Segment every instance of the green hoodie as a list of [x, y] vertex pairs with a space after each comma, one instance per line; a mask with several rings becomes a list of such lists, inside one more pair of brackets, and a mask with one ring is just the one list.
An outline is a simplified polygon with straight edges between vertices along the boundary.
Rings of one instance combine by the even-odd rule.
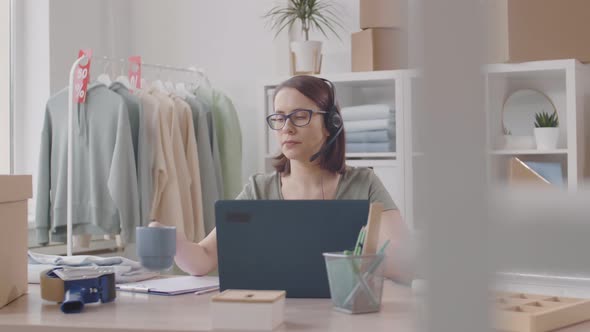
[[[103, 85], [93, 83], [88, 86], [86, 104], [76, 104], [73, 125], [73, 234], [121, 234], [124, 241], [134, 241], [134, 227], [139, 224], [139, 200], [134, 153], [128, 111], [122, 98]], [[36, 229], [38, 243], [43, 244], [49, 243], [49, 231], [54, 242], [65, 242], [67, 215], [67, 152], [68, 130], [68, 94], [66, 89], [53, 96], [47, 103], [41, 141], [40, 162], [37, 183]]]

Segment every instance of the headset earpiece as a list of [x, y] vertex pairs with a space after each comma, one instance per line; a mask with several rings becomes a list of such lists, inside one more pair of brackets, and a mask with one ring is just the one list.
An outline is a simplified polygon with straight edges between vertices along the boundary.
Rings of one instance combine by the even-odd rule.
[[326, 117], [326, 126], [328, 129], [331, 135], [335, 134], [342, 127], [343, 123], [341, 116], [338, 113], [336, 109], [333, 109]]
[[322, 79], [330, 88], [330, 105], [327, 109], [327, 113], [324, 118], [325, 121], [325, 125], [329, 132], [331, 136], [335, 135], [343, 125], [343, 120], [338, 111], [336, 104], [335, 89], [334, 84], [330, 81], [326, 79]]
[[324, 117], [325, 126], [330, 134], [330, 138], [318, 152], [311, 156], [310, 161], [311, 162], [315, 161], [319, 156], [326, 152], [331, 145], [335, 142], [337, 138], [343, 130], [343, 120], [341, 116], [338, 111], [336, 104], [335, 89], [334, 85], [331, 81], [321, 78], [330, 88], [331, 97], [330, 104]]

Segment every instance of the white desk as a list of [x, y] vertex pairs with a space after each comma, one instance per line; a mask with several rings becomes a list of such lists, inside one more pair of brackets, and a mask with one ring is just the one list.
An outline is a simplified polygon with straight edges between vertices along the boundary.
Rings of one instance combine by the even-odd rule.
[[[207, 331], [211, 329], [209, 313], [209, 300], [215, 293], [200, 295], [190, 294], [170, 297], [124, 292], [118, 292], [115, 302], [104, 304], [90, 304], [85, 306], [83, 314], [63, 314], [56, 304], [44, 301], [40, 298], [38, 285], [30, 285], [29, 294], [18, 299], [0, 310], [0, 331], [5, 332], [41, 331], [48, 332], [82, 331], [87, 332], [124, 331]], [[390, 281], [386, 281], [381, 312], [372, 314], [351, 315], [334, 311], [330, 299], [286, 299], [285, 323], [275, 331], [369, 331], [373, 332], [386, 331], [411, 332], [413, 322], [412, 318], [413, 302], [410, 289], [396, 285]]]

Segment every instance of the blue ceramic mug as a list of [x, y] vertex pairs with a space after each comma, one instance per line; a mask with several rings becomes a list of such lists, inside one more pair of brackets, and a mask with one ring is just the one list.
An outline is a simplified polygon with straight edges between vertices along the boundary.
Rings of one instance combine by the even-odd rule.
[[174, 257], [176, 253], [176, 227], [136, 227], [136, 251], [142, 265], [143, 266], [148, 269], [157, 271], [170, 269], [174, 262]]

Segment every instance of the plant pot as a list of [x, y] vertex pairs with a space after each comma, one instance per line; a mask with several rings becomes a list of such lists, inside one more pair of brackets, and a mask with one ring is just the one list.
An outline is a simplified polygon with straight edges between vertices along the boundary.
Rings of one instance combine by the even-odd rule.
[[534, 132], [536, 144], [538, 150], [545, 150], [556, 149], [557, 145], [559, 132], [559, 128], [555, 127], [544, 127], [542, 128], [534, 128]]
[[318, 74], [320, 71], [322, 42], [318, 41], [293, 41], [291, 44], [293, 74], [300, 73], [314, 73]]

